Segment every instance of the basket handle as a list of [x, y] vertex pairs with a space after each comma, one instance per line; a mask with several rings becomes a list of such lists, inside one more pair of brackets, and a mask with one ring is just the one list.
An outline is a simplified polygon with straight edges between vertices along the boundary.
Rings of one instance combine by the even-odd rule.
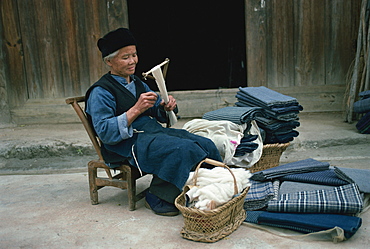
[[238, 194], [238, 190], [235, 176], [231, 170], [227, 165], [223, 163], [212, 159], [207, 158], [203, 160], [202, 160], [197, 166], [194, 173], [193, 178], [194, 185], [196, 186], [198, 174], [199, 169], [204, 162], [212, 165], [220, 167], [225, 168], [230, 172], [233, 178], [234, 184], [234, 195], [236, 195]]

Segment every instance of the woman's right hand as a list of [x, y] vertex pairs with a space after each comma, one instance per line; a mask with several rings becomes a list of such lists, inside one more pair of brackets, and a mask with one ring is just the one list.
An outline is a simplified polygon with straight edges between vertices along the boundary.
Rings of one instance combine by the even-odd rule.
[[126, 113], [128, 122], [128, 126], [129, 125], [141, 114], [150, 108], [154, 106], [156, 102], [158, 97], [156, 93], [154, 92], [144, 92], [146, 93], [142, 93], [139, 98], [135, 105], [129, 109]]

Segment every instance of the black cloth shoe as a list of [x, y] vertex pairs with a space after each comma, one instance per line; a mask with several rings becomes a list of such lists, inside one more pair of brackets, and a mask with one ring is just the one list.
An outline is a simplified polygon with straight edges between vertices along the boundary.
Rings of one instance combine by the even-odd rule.
[[179, 214], [179, 211], [174, 204], [165, 201], [152, 194], [148, 191], [146, 193], [145, 203], [145, 207], [152, 210], [155, 214], [165, 216], [175, 216]]

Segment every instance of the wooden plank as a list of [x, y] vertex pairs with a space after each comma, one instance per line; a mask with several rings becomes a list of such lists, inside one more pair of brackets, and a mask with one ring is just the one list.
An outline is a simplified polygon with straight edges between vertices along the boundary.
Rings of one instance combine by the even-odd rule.
[[266, 57], [266, 38], [267, 34], [266, 29], [266, 12], [265, 5], [267, 1], [251, 0], [245, 0], [246, 15], [246, 55], [247, 61], [246, 65], [247, 77], [247, 86], [256, 86], [267, 85], [266, 70], [267, 66]]
[[6, 86], [7, 95], [10, 97], [5, 99], [9, 101], [9, 106], [13, 107], [15, 106], [22, 105], [27, 99], [27, 92], [26, 79], [24, 73], [24, 65], [23, 61], [24, 57], [24, 44], [21, 35], [20, 27], [17, 18], [18, 14], [17, 5], [17, 1], [9, 0], [1, 0], [0, 3], [2, 30], [3, 49], [5, 60], [2, 61], [2, 70], [7, 71], [6, 74], [2, 73], [3, 79], [7, 81], [7, 84], [4, 83], [4, 87]]
[[[122, 27], [129, 27], [128, 18], [128, 14], [127, 1], [125, 0], [117, 0], [113, 1], [107, 1], [108, 23], [109, 21], [109, 30], [113, 30]], [[145, 6], [142, 7], [145, 8]]]
[[[359, 5], [354, 5], [360, 1], [326, 1], [325, 30], [325, 61], [326, 79], [325, 84], [345, 84], [348, 77], [347, 73], [356, 54], [355, 46], [355, 42], [357, 38], [357, 33], [359, 21], [360, 11]], [[356, 28], [352, 29], [354, 22]]]
[[295, 24], [295, 37], [296, 59], [296, 66], [295, 85], [325, 85], [325, 73], [324, 42], [325, 44], [324, 36], [325, 32], [323, 24], [325, 20], [325, 1], [319, 0], [300, 0], [295, 2], [295, 9], [296, 17], [294, 22]]
[[[6, 63], [1, 63], [0, 66], [0, 120], [0, 128], [3, 127], [9, 126], [11, 122], [10, 110], [8, 100], [7, 102], [8, 98], [7, 83], [9, 82], [8, 68]], [[1, 61], [5, 62], [6, 54], [4, 50], [5, 45], [3, 39], [0, 39], [0, 61]], [[4, 33], [3, 32], [3, 25], [2, 12], [1, 10], [0, 13], [0, 34]], [[3, 8], [0, 4], [0, 10]]]
[[270, 87], [285, 87], [294, 85], [294, 70], [295, 66], [294, 53], [294, 1], [284, 0], [274, 0], [266, 2], [268, 13], [267, 19], [268, 27], [268, 33], [267, 63], [268, 67], [267, 71], [267, 85]]

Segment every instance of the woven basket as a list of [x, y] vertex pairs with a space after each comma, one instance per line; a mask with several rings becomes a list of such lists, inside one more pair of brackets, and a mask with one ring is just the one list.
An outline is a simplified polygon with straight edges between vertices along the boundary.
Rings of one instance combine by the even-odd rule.
[[252, 173], [264, 170], [270, 168], [275, 167], [279, 165], [280, 158], [282, 154], [290, 144], [291, 143], [286, 143], [282, 144], [276, 143], [278, 144], [265, 144], [263, 147], [263, 151], [260, 160], [254, 165], [250, 168], [248, 168], [250, 171]]
[[[246, 211], [243, 209], [244, 199], [250, 187], [244, 189], [241, 194], [235, 197], [228, 202], [212, 210], [201, 210], [194, 208], [186, 207], [186, 193], [190, 188], [186, 185], [183, 191], [176, 199], [175, 202], [176, 207], [180, 210], [184, 218], [184, 226], [181, 231], [182, 237], [191, 240], [201, 242], [215, 242], [227, 236], [237, 229], [242, 224], [246, 217]], [[223, 167], [229, 170], [234, 179], [234, 193], [237, 194], [238, 192], [235, 177], [230, 169], [225, 164], [209, 159], [205, 159], [204, 161], [200, 162], [194, 174], [194, 185], [196, 185], [197, 172], [202, 163], [205, 162], [217, 166]]]

